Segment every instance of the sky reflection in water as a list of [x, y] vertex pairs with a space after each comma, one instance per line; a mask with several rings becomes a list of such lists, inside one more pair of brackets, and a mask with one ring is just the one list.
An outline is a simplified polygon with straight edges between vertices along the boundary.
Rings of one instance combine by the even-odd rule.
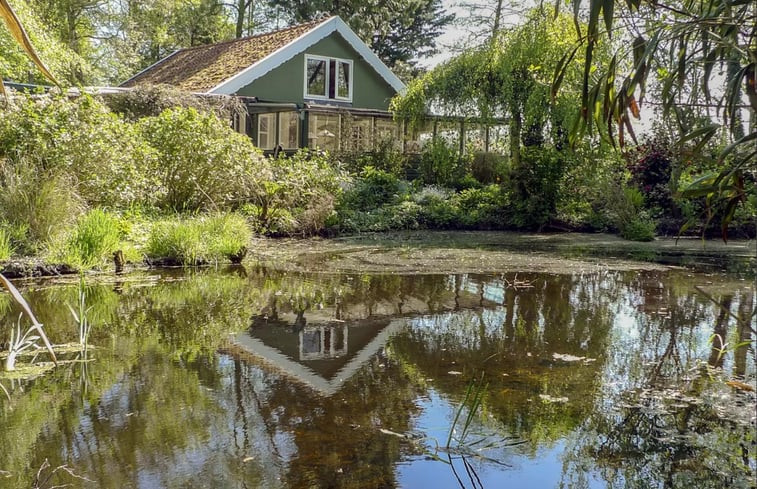
[[[572, 275], [519, 274], [517, 289], [514, 275], [355, 275], [283, 273], [262, 269], [131, 275], [118, 282], [89, 287], [95, 362], [62, 366], [43, 378], [26, 382], [2, 380], [13, 400], [0, 403], [0, 487], [27, 487], [46, 458], [54, 466], [66, 464], [101, 487], [669, 487], [755, 487], [754, 394], [731, 389], [723, 381], [735, 378], [754, 384], [754, 350], [745, 348], [720, 355], [709, 339], [715, 332], [732, 344], [752, 338], [717, 306], [692, 289], [700, 283], [735, 315], [753, 310], [755, 295], [748, 282], [684, 272], [596, 272]], [[75, 330], [65, 303], [75, 303], [76, 287], [40, 285], [23, 290], [55, 343], [74, 340]], [[467, 389], [482, 378], [487, 385], [465, 440], [445, 448], [450, 427]], [[11, 304], [0, 295], [0, 309], [8, 319], [18, 316]]]

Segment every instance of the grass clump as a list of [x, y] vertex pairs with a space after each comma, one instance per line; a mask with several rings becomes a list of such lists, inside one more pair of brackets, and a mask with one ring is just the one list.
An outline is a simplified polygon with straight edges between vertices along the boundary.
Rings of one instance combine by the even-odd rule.
[[0, 226], [0, 261], [4, 261], [9, 259], [12, 256], [13, 250], [9, 234]]
[[251, 230], [242, 216], [232, 213], [220, 213], [206, 216], [187, 219], [165, 220], [154, 222], [146, 246], [147, 255], [152, 258], [183, 265], [197, 265], [224, 260], [240, 262], [246, 253], [248, 244], [251, 238]]
[[100, 209], [94, 209], [80, 218], [73, 233], [65, 241], [62, 249], [52, 255], [65, 263], [84, 269], [96, 267], [105, 263], [120, 246], [122, 234], [121, 230], [122, 226], [119, 218]]

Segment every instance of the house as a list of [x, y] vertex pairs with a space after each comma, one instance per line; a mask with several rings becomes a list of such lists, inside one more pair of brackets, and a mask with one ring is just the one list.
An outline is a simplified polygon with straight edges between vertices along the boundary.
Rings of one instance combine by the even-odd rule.
[[277, 148], [290, 151], [305, 147], [334, 151], [343, 150], [369, 151], [377, 141], [385, 140], [401, 146], [402, 136], [401, 127], [393, 121], [388, 109], [391, 98], [406, 88], [403, 83], [339, 17], [329, 17], [267, 33], [220, 43], [178, 50], [124, 82], [121, 87], [166, 84], [194, 93], [233, 95], [240, 97], [248, 111], [232, 124], [236, 129], [250, 136], [257, 146], [269, 152]]

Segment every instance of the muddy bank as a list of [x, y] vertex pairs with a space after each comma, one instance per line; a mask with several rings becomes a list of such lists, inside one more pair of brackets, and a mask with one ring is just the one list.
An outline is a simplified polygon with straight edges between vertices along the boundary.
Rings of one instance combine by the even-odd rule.
[[600, 269], [615, 270], [648, 270], [682, 266], [709, 271], [726, 271], [741, 274], [754, 275], [755, 241], [742, 241], [726, 244], [719, 241], [681, 240], [662, 238], [649, 243], [628, 242], [614, 236], [599, 234], [540, 234], [497, 232], [419, 232], [382, 233], [331, 239], [255, 239], [251, 248], [252, 258], [267, 266], [279, 269], [322, 272], [444, 273], [534, 272], [575, 273]]

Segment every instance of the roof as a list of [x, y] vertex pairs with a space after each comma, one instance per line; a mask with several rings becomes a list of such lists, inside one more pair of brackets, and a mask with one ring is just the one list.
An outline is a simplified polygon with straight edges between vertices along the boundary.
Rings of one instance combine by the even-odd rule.
[[146, 84], [168, 84], [187, 91], [207, 93], [232, 94], [334, 32], [338, 32], [387, 83], [399, 92], [406, 87], [403, 83], [339, 17], [330, 17], [262, 34], [214, 44], [181, 49], [152, 65], [123, 83], [123, 88]]

